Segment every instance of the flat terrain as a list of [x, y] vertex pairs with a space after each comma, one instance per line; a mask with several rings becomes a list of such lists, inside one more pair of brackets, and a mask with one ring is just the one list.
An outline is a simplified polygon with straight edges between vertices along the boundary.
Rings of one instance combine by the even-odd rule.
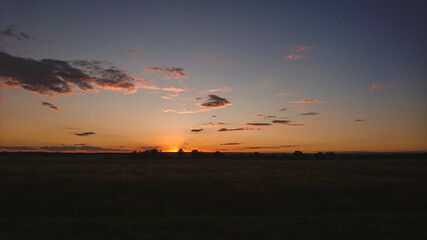
[[124, 159], [125, 155], [64, 154], [60, 155], [20, 155], [0, 156], [0, 239], [427, 239], [427, 159], [337, 160], [281, 160], [193, 159]]

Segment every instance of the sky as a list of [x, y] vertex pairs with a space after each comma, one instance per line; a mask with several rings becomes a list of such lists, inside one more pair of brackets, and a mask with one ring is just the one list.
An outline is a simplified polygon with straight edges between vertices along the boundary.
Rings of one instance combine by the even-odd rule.
[[157, 1], [32, 1], [0, 0], [0, 150], [15, 151], [116, 152], [140, 151], [155, 148], [165, 151], [176, 151], [181, 148], [185, 151], [262, 152], [374, 151], [378, 152], [427, 151], [427, 5], [426, 1]]

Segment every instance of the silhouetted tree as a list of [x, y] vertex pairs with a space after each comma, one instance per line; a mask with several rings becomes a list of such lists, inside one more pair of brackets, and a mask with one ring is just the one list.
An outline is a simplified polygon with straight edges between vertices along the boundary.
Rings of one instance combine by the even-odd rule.
[[303, 158], [304, 154], [300, 151], [296, 151], [293, 153], [293, 157], [296, 159], [300, 159]]
[[213, 155], [214, 158], [218, 159], [223, 157], [223, 155], [220, 151], [216, 151]]
[[333, 152], [326, 152], [325, 155], [326, 158], [329, 159], [334, 159], [335, 157], [335, 153]]
[[179, 149], [177, 153], [177, 158], [180, 159], [184, 158], [185, 156], [183, 149]]
[[253, 158], [260, 158], [261, 154], [259, 152], [255, 151], [252, 155]]
[[199, 158], [201, 154], [198, 150], [192, 150], [191, 154], [191, 158]]
[[324, 159], [324, 153], [322, 152], [317, 152], [319, 153], [315, 153], [314, 156], [315, 159]]

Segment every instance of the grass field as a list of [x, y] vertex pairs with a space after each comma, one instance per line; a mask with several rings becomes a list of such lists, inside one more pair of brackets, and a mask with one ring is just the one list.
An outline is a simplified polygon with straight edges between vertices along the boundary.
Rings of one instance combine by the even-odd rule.
[[219, 159], [125, 159], [123, 155], [64, 154], [60, 155], [32, 156], [13, 155], [0, 157], [0, 239], [427, 239], [427, 159], [357, 160], [257, 160]]

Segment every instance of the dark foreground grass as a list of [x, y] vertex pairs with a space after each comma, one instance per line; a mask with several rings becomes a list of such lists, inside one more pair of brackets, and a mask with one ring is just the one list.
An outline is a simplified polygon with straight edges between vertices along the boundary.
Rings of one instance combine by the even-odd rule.
[[0, 239], [427, 239], [426, 227], [427, 217], [427, 163], [426, 159], [360, 160], [206, 160], [181, 159], [177, 160], [129, 160], [114, 156], [107, 159], [101, 155], [77, 155], [21, 156], [13, 155], [0, 158]]

